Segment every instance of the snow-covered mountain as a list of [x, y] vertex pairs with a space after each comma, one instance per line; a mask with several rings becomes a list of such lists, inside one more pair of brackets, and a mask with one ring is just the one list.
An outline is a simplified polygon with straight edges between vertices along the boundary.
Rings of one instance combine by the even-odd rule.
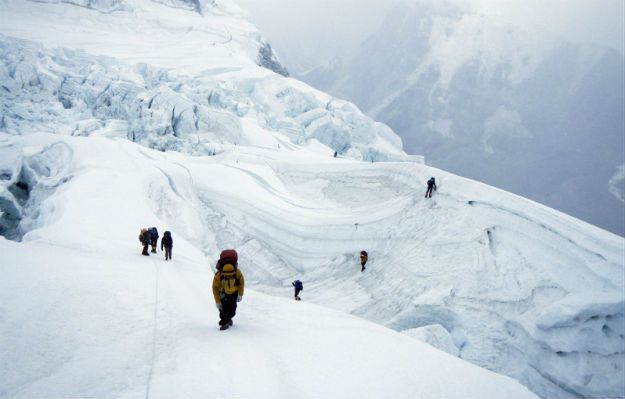
[[[623, 239], [591, 225], [512, 194], [413, 161], [402, 152], [400, 139], [387, 127], [364, 116], [354, 107], [285, 76], [269, 46], [236, 6], [228, 1], [199, 2], [134, 0], [43, 3], [3, 0], [0, 4], [0, 107], [0, 245], [4, 260], [0, 265], [0, 397], [81, 396], [110, 397], [416, 397], [433, 398], [532, 397], [531, 393], [511, 379], [471, 365], [464, 360], [514, 378], [542, 397], [624, 396]], [[232, 330], [219, 333], [210, 288], [212, 266], [221, 248], [237, 248], [248, 289]], [[139, 256], [138, 228], [152, 226], [171, 231], [175, 241], [173, 262]], [[422, 198], [427, 177], [436, 175], [439, 188], [433, 199]], [[291, 280], [304, 281], [303, 303], [292, 301]], [[361, 274], [357, 254], [363, 248], [371, 255], [366, 271]], [[417, 342], [425, 340], [451, 356]]]
[[622, 169], [625, 162], [624, 76], [625, 66], [623, 55], [616, 50], [577, 45], [533, 31], [496, 22], [490, 18], [445, 2], [422, 1], [400, 6], [391, 10], [380, 28], [365, 41], [355, 55], [341, 58], [297, 76], [303, 80], [321, 89], [354, 102], [367, 114], [389, 125], [402, 137], [407, 152], [425, 154], [429, 164], [500, 187], [558, 209], [621, 235], [625, 234]]
[[[259, 32], [241, 16], [241, 11], [229, 1], [199, 2], [90, 1], [86, 7], [63, 3], [55, 4], [10, 0], [3, 2], [0, 44], [2, 52], [0, 78], [3, 83], [1, 128], [12, 135], [35, 130], [77, 135], [101, 134], [126, 137], [154, 148], [179, 150], [196, 154], [214, 154], [231, 145], [255, 144], [276, 147], [283, 141], [300, 144], [314, 140], [330, 147], [328, 154], [339, 151], [351, 157], [369, 160], [402, 159], [406, 157], [401, 148], [401, 140], [387, 127], [364, 116], [352, 104], [335, 99], [295, 80], [287, 79], [259, 65], [280, 73], [284, 71]], [[201, 12], [173, 7], [170, 4], [197, 4]]]

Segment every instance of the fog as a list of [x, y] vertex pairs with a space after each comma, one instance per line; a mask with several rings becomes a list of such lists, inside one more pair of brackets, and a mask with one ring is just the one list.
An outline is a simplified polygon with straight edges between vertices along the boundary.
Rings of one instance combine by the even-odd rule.
[[[251, 20], [257, 25], [283, 58], [288, 67], [296, 69], [312, 66], [336, 56], [353, 51], [361, 41], [380, 26], [387, 10], [403, 0], [236, 0], [249, 14]], [[624, 10], [624, 0], [452, 0], [458, 5], [493, 17], [502, 22], [510, 22], [520, 26], [531, 26], [547, 33], [560, 36], [577, 43], [596, 43], [617, 49], [623, 54], [624, 40], [623, 20]], [[404, 0], [422, 2], [425, 0]]]
[[353, 51], [366, 37], [377, 29], [382, 21], [385, 13], [395, 1], [371, 0], [367, 1], [355, 0], [236, 0], [238, 4], [248, 11], [250, 19], [257, 25], [290, 69], [297, 69], [305, 64], [309, 66], [317, 64], [314, 60], [324, 62], [337, 55]]

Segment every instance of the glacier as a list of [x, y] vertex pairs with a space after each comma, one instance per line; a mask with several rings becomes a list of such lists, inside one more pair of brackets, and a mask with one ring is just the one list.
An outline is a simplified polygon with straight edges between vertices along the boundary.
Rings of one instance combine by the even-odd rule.
[[[242, 74], [241, 78], [227, 79], [219, 74], [213, 76], [209, 71], [192, 78], [178, 77], [162, 69], [156, 69], [144, 64], [133, 65], [120, 63], [110, 58], [91, 56], [80, 50], [47, 50], [37, 43], [0, 37], [3, 112], [0, 127], [12, 134], [39, 131], [78, 136], [100, 135], [123, 136], [152, 148], [210, 155], [223, 150], [224, 146], [255, 144], [277, 147], [281, 141], [300, 144], [314, 139], [330, 147], [329, 154], [334, 150], [353, 157], [371, 161], [407, 158], [401, 149], [401, 142], [389, 128], [364, 116], [351, 104], [330, 97], [296, 82], [285, 82], [273, 73], [261, 78], [249, 78]], [[251, 133], [245, 127], [251, 123], [266, 134]]]
[[[258, 31], [232, 1], [167, 1], [25, 2], [5, 0], [0, 4], [0, 100], [0, 244], [5, 261], [1, 263], [0, 316], [0, 397], [64, 396], [183, 397], [229, 396], [270, 397], [533, 397], [526, 387], [541, 397], [624, 396], [623, 279], [624, 238], [519, 196], [429, 166], [403, 152], [401, 140], [390, 128], [363, 115], [357, 107], [288, 77]], [[226, 246], [238, 249], [249, 289], [231, 335], [217, 337], [216, 314], [209, 290], [215, 259]], [[172, 232], [176, 243], [173, 263], [139, 256], [138, 229], [154, 225]], [[290, 282], [297, 277], [305, 283], [302, 303], [292, 302]], [[423, 198], [428, 177], [436, 176], [439, 188], [432, 200]], [[361, 274], [357, 254], [363, 248], [371, 254], [366, 272]], [[242, 376], [221, 376], [220, 363]]]

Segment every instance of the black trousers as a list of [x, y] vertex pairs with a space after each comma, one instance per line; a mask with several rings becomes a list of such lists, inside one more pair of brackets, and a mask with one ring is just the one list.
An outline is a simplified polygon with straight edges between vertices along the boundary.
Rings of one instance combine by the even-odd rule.
[[144, 243], [143, 245], [143, 249], [142, 254], [145, 255], [149, 255], [148, 250], [148, 245], [150, 244]]
[[301, 289], [299, 289], [295, 288], [294, 295], [297, 298], [298, 297], [300, 292], [301, 292]]
[[230, 295], [225, 294], [221, 296], [221, 300], [222, 308], [220, 312], [220, 325], [226, 324], [232, 320], [236, 313], [238, 293], [228, 294]]
[[425, 197], [431, 197], [433, 189], [433, 187], [428, 187], [426, 192]]
[[172, 256], [172, 247], [164, 247], [165, 251], [165, 259], [167, 260], [171, 260]]

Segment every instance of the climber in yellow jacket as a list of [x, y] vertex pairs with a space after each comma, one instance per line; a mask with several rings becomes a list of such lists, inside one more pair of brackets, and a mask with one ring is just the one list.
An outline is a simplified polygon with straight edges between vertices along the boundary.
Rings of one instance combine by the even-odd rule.
[[364, 272], [365, 268], [365, 264], [366, 264], [368, 259], [368, 255], [366, 251], [364, 250], [363, 249], [360, 253], [361, 268], [361, 272]]
[[244, 278], [242, 273], [238, 268], [238, 253], [233, 249], [222, 250], [216, 266], [217, 270], [213, 279], [212, 288], [215, 301], [220, 313], [220, 319], [219, 323], [221, 330], [225, 330], [233, 325], [232, 319], [236, 313], [237, 303], [241, 301], [244, 293]]

